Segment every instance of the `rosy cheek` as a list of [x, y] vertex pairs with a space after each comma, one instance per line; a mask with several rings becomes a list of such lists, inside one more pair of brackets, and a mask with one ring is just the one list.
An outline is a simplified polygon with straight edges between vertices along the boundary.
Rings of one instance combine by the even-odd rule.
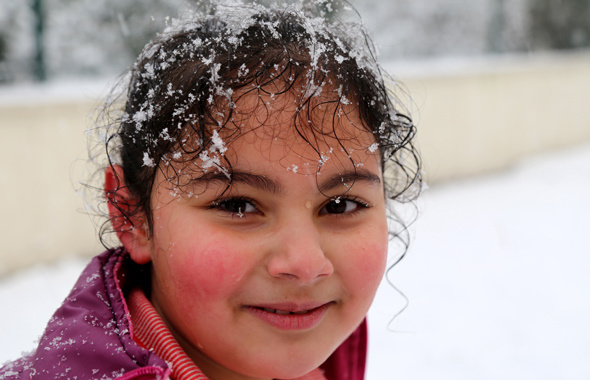
[[359, 273], [364, 279], [368, 283], [379, 285], [385, 270], [387, 255], [387, 246], [382, 244], [369, 244], [364, 247], [364, 251], [362, 256], [362, 260], [359, 260], [356, 267]]
[[387, 239], [376, 239], [360, 239], [355, 242], [350, 244], [351, 254], [347, 255], [347, 261], [345, 264], [347, 273], [346, 277], [349, 282], [349, 290], [353, 287], [364, 292], [368, 292], [367, 294], [374, 292], [380, 283], [384, 274], [387, 260], [387, 252], [388, 244]]
[[248, 267], [243, 252], [230, 244], [215, 243], [197, 247], [188, 247], [182, 249], [181, 260], [172, 259], [170, 263], [170, 270], [176, 277], [176, 281], [179, 291], [200, 296], [204, 298], [230, 293], [245, 274]]

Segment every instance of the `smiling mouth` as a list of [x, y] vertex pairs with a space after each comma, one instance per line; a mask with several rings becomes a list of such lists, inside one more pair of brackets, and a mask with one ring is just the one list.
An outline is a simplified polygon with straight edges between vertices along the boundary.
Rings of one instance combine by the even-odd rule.
[[300, 315], [306, 314], [311, 312], [317, 308], [299, 311], [292, 311], [276, 309], [264, 308], [258, 308], [267, 312], [276, 314], [285, 315], [293, 314]]
[[244, 310], [248, 312], [262, 321], [271, 326], [282, 330], [293, 331], [308, 330], [320, 324], [333, 302], [323, 304], [304, 306], [290, 306], [288, 305], [278, 308], [259, 306], [245, 306]]

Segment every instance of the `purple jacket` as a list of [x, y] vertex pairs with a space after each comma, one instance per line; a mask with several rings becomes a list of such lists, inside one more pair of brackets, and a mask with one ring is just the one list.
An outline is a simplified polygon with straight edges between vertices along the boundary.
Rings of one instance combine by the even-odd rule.
[[[134, 273], [126, 273], [123, 267], [127, 256], [124, 250], [120, 248], [112, 251], [107, 251], [94, 258], [83, 272], [71, 292], [62, 305], [51, 318], [36, 350], [31, 354], [8, 364], [0, 370], [0, 380], [33, 379], [71, 379], [82, 380], [87, 379], [152, 380], [168, 379], [170, 372], [167, 364], [152, 352], [139, 346], [131, 336], [131, 327], [129, 315], [122, 291], [119, 285], [121, 279], [126, 276], [128, 281], [134, 281]], [[366, 348], [366, 324], [364, 323], [353, 333], [322, 367], [329, 379], [339, 379], [362, 380], [364, 375]]]
[[93, 259], [83, 272], [69, 295], [50, 320], [35, 352], [9, 364], [0, 370], [0, 379], [114, 379], [123, 376], [122, 379], [167, 379], [169, 371], [164, 361], [149, 351], [140, 347], [130, 336], [130, 322], [122, 294], [114, 275], [123, 261], [122, 248], [114, 251], [107, 251]]

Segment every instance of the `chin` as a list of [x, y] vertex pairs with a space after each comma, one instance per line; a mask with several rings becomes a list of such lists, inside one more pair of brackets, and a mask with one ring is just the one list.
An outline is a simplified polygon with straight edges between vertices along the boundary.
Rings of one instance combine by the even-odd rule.
[[294, 352], [288, 353], [283, 357], [278, 359], [276, 358], [268, 360], [268, 362], [260, 364], [258, 373], [256, 377], [288, 380], [289, 379], [295, 379], [301, 377], [318, 368], [330, 355], [333, 351], [325, 352], [317, 352], [317, 350], [306, 350], [305, 352], [301, 353]]

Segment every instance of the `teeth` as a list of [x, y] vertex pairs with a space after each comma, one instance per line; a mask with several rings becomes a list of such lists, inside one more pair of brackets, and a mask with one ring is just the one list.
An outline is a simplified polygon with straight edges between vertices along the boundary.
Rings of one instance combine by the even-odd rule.
[[293, 312], [288, 311], [284, 310], [273, 309], [267, 308], [263, 308], [264, 311], [281, 315], [298, 314], [305, 314], [309, 312], [308, 310]]

